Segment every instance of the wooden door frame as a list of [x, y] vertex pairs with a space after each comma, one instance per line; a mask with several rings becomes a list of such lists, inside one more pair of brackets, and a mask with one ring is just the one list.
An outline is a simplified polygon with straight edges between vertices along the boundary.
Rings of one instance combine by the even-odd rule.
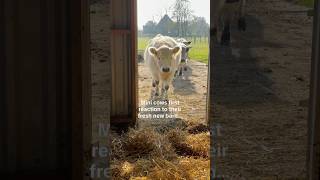
[[91, 112], [91, 71], [90, 48], [90, 32], [89, 13], [90, 7], [89, 0], [70, 0], [69, 4], [70, 16], [69, 20], [70, 34], [70, 42], [71, 74], [71, 114], [72, 128], [71, 132], [72, 142], [71, 146], [72, 148], [72, 179], [75, 180], [89, 179], [90, 177], [85, 175], [88, 170], [88, 165], [90, 162], [91, 139], [92, 135], [91, 128], [92, 121]]
[[[131, 47], [130, 52], [130, 56], [131, 60], [130, 64], [132, 64], [131, 73], [131, 93], [130, 92], [132, 104], [131, 108], [131, 114], [130, 114], [123, 116], [117, 116], [111, 117], [110, 122], [113, 125], [126, 128], [128, 126], [134, 126], [136, 122], [137, 118], [137, 105], [138, 93], [138, 89], [137, 84], [138, 86], [137, 73], [138, 69], [137, 68], [137, 0], [129, 0], [130, 2], [130, 26], [127, 30], [122, 28], [120, 29], [116, 27], [111, 27], [111, 36], [116, 35], [130, 35], [131, 40], [130, 47]], [[111, 4], [114, 0], [111, 0]], [[111, 15], [112, 17], [112, 12]]]
[[320, 21], [320, 0], [315, 0], [314, 8], [313, 31], [312, 59], [311, 65], [310, 82], [309, 112], [308, 127], [308, 146], [307, 165], [307, 169], [308, 179], [312, 180], [315, 179], [319, 179], [320, 175], [319, 176], [320, 160]]

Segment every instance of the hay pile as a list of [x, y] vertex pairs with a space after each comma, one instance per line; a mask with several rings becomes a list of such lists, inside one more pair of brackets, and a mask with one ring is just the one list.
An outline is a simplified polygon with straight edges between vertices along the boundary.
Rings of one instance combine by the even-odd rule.
[[140, 180], [154, 180], [158, 179], [167, 180], [183, 179], [187, 180], [192, 179], [206, 180], [209, 179], [210, 173], [209, 148], [210, 144], [209, 131], [202, 131], [195, 134], [190, 134], [187, 130], [177, 129], [172, 129], [166, 132], [160, 132], [150, 128], [142, 128], [140, 129], [131, 129], [126, 133], [121, 135], [114, 133], [111, 134], [111, 167], [112, 179], [119, 180], [139, 179]]

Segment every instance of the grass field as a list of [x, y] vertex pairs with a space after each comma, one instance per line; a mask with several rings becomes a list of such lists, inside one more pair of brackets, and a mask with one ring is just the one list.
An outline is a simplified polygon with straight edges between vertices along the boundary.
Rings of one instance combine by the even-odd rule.
[[299, 4], [312, 8], [314, 4], [314, 0], [299, 0]]
[[[194, 60], [208, 64], [209, 48], [208, 40], [205, 38], [204, 37], [200, 43], [199, 38], [195, 43], [194, 41], [190, 39], [192, 42], [191, 46], [192, 46], [191, 50], [189, 52], [189, 58], [193, 60]], [[149, 37], [138, 37], [138, 50], [139, 52], [141, 51], [142, 53], [147, 45], [147, 44], [150, 39]]]

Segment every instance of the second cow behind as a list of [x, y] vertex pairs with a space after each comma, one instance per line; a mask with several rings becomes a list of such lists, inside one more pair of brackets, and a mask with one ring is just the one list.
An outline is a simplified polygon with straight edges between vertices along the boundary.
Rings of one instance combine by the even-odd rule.
[[180, 63], [181, 59], [181, 48], [177, 42], [173, 38], [166, 36], [158, 35], [151, 39], [148, 45], [145, 50], [144, 56], [146, 63], [150, 70], [152, 77], [152, 84], [155, 97], [159, 95], [159, 85], [161, 88], [161, 96], [164, 96], [166, 100], [168, 97], [167, 93], [170, 85], [173, 79], [175, 73]]
[[191, 45], [191, 41], [189, 41], [183, 38], [179, 38], [178, 40], [177, 38], [177, 41], [179, 44], [181, 48], [181, 61], [178, 68], [177, 75], [181, 76], [183, 75], [183, 71], [187, 71], [187, 65], [189, 58], [189, 54], [188, 56], [189, 51], [191, 48], [190, 43]]

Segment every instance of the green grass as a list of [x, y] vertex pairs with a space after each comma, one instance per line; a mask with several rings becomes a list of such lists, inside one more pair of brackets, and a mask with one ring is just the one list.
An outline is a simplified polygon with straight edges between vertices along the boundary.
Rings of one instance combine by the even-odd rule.
[[299, 4], [300, 4], [307, 7], [313, 8], [314, 2], [314, 0], [299, 0]]
[[[209, 47], [208, 40], [205, 38], [204, 37], [200, 43], [200, 41], [198, 38], [195, 43], [193, 39], [188, 39], [192, 41], [191, 47], [192, 45], [192, 47], [189, 52], [189, 58], [193, 60], [194, 60], [208, 64], [209, 51]], [[142, 51], [143, 52], [148, 43], [148, 41], [151, 39], [148, 37], [138, 37], [138, 51]]]

